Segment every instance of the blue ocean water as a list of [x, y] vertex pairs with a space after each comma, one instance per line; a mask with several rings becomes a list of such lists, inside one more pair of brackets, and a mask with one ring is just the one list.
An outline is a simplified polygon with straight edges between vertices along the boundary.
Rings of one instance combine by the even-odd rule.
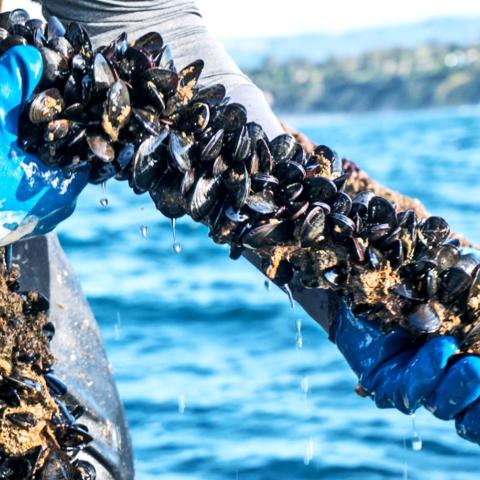
[[[327, 339], [325, 333], [297, 307], [292, 311], [286, 296], [275, 288], [266, 289], [263, 277], [244, 261], [231, 262], [226, 248], [212, 244], [204, 228], [185, 218], [178, 221], [177, 232], [181, 253], [173, 253], [171, 224], [155, 211], [148, 196], [134, 196], [124, 183], [110, 182], [105, 192], [99, 187], [89, 187], [79, 203], [77, 213], [61, 227], [61, 240], [76, 270], [101, 327], [119, 390], [125, 405], [133, 441], [138, 479], [203, 480], [409, 479], [469, 480], [478, 478], [480, 449], [456, 436], [453, 425], [420, 411], [416, 417], [416, 428], [424, 443], [421, 450], [412, 449], [412, 419], [395, 411], [376, 409], [371, 401], [354, 395], [355, 378], [334, 346]], [[342, 155], [356, 161], [375, 178], [394, 189], [421, 199], [433, 213], [445, 216], [455, 230], [480, 243], [480, 182], [477, 174], [480, 163], [480, 108], [350, 116], [305, 116], [286, 119], [316, 142], [332, 146]], [[100, 200], [108, 198], [108, 207], [100, 206]], [[301, 323], [302, 341], [297, 336]]]

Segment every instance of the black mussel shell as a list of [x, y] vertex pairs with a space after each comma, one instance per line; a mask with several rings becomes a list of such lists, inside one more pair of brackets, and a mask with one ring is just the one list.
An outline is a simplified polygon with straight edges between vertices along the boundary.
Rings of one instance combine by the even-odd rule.
[[304, 179], [306, 174], [305, 170], [301, 164], [291, 161], [283, 161], [275, 165], [273, 169], [273, 173], [278, 179], [281, 183], [292, 184], [290, 183], [302, 182]]
[[393, 205], [389, 201], [382, 197], [375, 196], [370, 199], [368, 206], [368, 222], [372, 224], [388, 224], [391, 228], [395, 228], [397, 225], [397, 221], [395, 209]]
[[297, 143], [294, 137], [288, 134], [281, 134], [275, 138], [270, 142], [269, 147], [271, 153], [274, 159], [278, 162], [283, 162], [291, 160], [296, 153]]
[[187, 137], [179, 134], [173, 131], [170, 135], [169, 147], [172, 159], [175, 166], [179, 171], [184, 173], [192, 168], [192, 163], [190, 155], [191, 148], [193, 144], [191, 140]]
[[253, 228], [244, 234], [241, 240], [244, 246], [254, 249], [288, 243], [290, 242], [293, 234], [293, 226], [291, 222], [283, 221], [275, 221], [263, 224]]
[[434, 333], [440, 328], [441, 324], [441, 320], [431, 307], [427, 304], [423, 304], [415, 308], [413, 312], [409, 314], [407, 318], [408, 326], [417, 332], [422, 333]]
[[300, 237], [301, 247], [312, 247], [317, 245], [322, 242], [325, 238], [326, 216], [324, 210], [319, 207], [315, 207], [307, 215], [301, 228]]
[[229, 169], [225, 177], [224, 183], [228, 191], [232, 207], [237, 211], [243, 208], [247, 199], [248, 194], [250, 190], [250, 179], [245, 164], [241, 163]]
[[126, 125], [131, 113], [131, 106], [128, 88], [124, 81], [118, 79], [108, 91], [106, 100], [103, 107], [102, 124], [104, 130], [110, 137], [115, 143], [119, 138], [121, 129]]
[[31, 102], [29, 107], [28, 114], [30, 121], [35, 124], [49, 122], [62, 112], [65, 107], [65, 103], [59, 89], [53, 88], [44, 91], [35, 96]]
[[200, 159], [202, 162], [209, 163], [213, 162], [220, 154], [223, 146], [224, 130], [220, 129], [210, 138], [208, 142], [201, 151], [200, 155]]
[[455, 301], [463, 293], [470, 288], [472, 281], [472, 277], [464, 270], [461, 268], [453, 267], [441, 273], [438, 295], [440, 301], [445, 304], [449, 304]]
[[247, 197], [246, 204], [251, 211], [262, 216], [266, 216], [274, 214], [278, 208], [275, 202], [274, 194], [269, 190], [266, 190], [253, 194], [252, 194]]
[[304, 183], [305, 188], [308, 198], [313, 201], [318, 201], [328, 203], [333, 201], [337, 193], [337, 189], [334, 183], [330, 180], [324, 177], [320, 176], [315, 176], [306, 179]]
[[444, 219], [440, 217], [432, 216], [423, 221], [419, 226], [421, 238], [428, 246], [435, 246], [445, 241], [450, 233], [449, 227], [447, 223]]
[[172, 219], [179, 218], [186, 214], [183, 205], [184, 200], [181, 192], [182, 176], [175, 172], [166, 172], [160, 178], [152, 187], [149, 191], [151, 197], [154, 202], [157, 209], [165, 216]]
[[198, 179], [191, 192], [189, 198], [189, 208], [191, 217], [196, 221], [200, 221], [206, 217], [209, 214], [215, 203], [222, 184], [221, 177], [211, 177], [204, 174]]

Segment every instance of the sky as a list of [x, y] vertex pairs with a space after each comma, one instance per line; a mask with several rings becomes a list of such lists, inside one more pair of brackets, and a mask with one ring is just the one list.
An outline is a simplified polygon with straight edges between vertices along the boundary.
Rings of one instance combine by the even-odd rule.
[[[337, 33], [376, 26], [408, 23], [438, 16], [459, 15], [480, 15], [480, 0], [404, 0], [400, 1], [378, 0], [256, 0], [196, 0], [213, 34], [221, 38], [279, 36], [305, 32], [324, 32]], [[4, 6], [7, 10], [31, 5], [28, 0], [4, 0]], [[38, 5], [33, 7], [38, 11]]]

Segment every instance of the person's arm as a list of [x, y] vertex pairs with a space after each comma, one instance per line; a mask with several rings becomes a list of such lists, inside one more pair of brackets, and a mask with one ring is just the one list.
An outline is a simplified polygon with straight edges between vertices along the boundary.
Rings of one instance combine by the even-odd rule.
[[[373, 397], [379, 407], [395, 407], [407, 412], [413, 411], [422, 403], [442, 419], [456, 418], [459, 433], [472, 440], [480, 442], [477, 411], [480, 406], [475, 402], [480, 394], [480, 366], [477, 358], [470, 356], [455, 362], [450, 361], [458, 348], [454, 340], [445, 336], [440, 342], [415, 343], [400, 329], [385, 335], [376, 324], [355, 317], [333, 293], [317, 289], [308, 291], [294, 281], [291, 288], [298, 303], [319, 323], [327, 330], [358, 376], [363, 389]], [[67, 21], [74, 20], [84, 23], [92, 35], [95, 45], [107, 44], [125, 30], [134, 38], [153, 30], [160, 32], [172, 48], [179, 68], [199, 58], [205, 61], [203, 82], [207, 84], [223, 83], [232, 101], [245, 104], [249, 119], [262, 125], [270, 139], [283, 132], [281, 126], [271, 111], [261, 92], [237, 67], [222, 47], [209, 33], [193, 2], [185, 0], [153, 0], [140, 3], [116, 0], [110, 2], [90, 1], [85, 9], [86, 0], [74, 0], [65, 5], [59, 0], [47, 0], [45, 4], [45, 15], [54, 14]], [[248, 254], [248, 259], [258, 267], [258, 258]], [[414, 368], [420, 362], [425, 369]]]

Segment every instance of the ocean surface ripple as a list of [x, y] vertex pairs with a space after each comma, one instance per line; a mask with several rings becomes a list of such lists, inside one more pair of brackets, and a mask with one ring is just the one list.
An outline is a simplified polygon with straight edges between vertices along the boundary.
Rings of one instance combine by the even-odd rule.
[[[205, 229], [186, 218], [179, 220], [176, 232], [182, 251], [174, 254], [171, 226], [153, 207], [148, 195], [134, 196], [124, 183], [109, 182], [105, 193], [98, 187], [89, 187], [79, 202], [77, 213], [61, 227], [61, 240], [77, 272], [103, 332], [107, 350], [125, 407], [132, 433], [138, 480], [248, 480], [367, 479], [470, 480], [478, 477], [479, 448], [456, 437], [452, 423], [441, 422], [426, 412], [418, 412], [415, 422], [424, 447], [419, 451], [412, 449], [412, 420], [396, 411], [376, 409], [371, 401], [354, 395], [355, 378], [324, 332], [298, 308], [292, 311], [286, 296], [275, 288], [266, 289], [263, 277], [244, 261], [229, 261], [227, 248], [212, 244]], [[480, 182], [478, 176], [480, 161], [480, 108], [347, 116], [307, 116], [286, 119], [318, 143], [326, 144], [359, 164], [376, 179], [394, 189], [422, 200], [431, 212], [445, 217], [454, 229], [480, 244]], [[296, 348], [297, 322], [301, 322], [303, 348]], [[108, 198], [108, 207], [100, 205], [101, 198]]]

